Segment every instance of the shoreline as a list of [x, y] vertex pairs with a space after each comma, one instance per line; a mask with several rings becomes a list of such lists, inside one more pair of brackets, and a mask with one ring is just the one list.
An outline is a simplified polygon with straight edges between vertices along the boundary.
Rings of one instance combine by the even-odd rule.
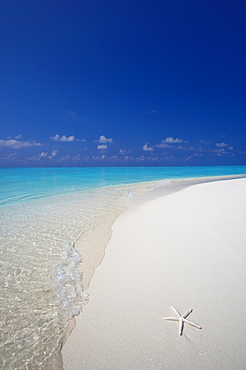
[[[238, 179], [242, 178], [246, 178], [246, 174], [244, 175], [232, 175], [222, 176], [204, 177], [192, 178], [182, 179], [178, 179], [170, 180], [170, 183], [163, 185], [157, 186], [157, 187], [146, 192], [143, 196], [144, 201], [146, 197], [146, 200], [154, 199], [156, 197], [162, 196], [166, 196], [190, 186], [206, 183], [221, 181]], [[160, 192], [157, 192], [159, 188]]]
[[[178, 191], [186, 189], [192, 185], [196, 185], [210, 183], [216, 183], [217, 181], [221, 181], [239, 179], [243, 179], [246, 177], [243, 175], [236, 175], [234, 176], [223, 176], [204, 178], [200, 178], [176, 180], [162, 186], [158, 186], [151, 190], [145, 192], [143, 196], [125, 212], [116, 218], [116, 223], [113, 219], [113, 225], [117, 224], [118, 220], [128, 212], [129, 213], [132, 209], [140, 207], [147, 202], [162, 198], [166, 195], [170, 195]], [[108, 244], [110, 244], [111, 240], [113, 234], [110, 231], [110, 226], [106, 231], [107, 237], [102, 243], [103, 245], [103, 255], [99, 264], [99, 268], [104, 264], [104, 260], [105, 249]], [[101, 240], [102, 233], [106, 234], [104, 229], [102, 226], [101, 230], [98, 230], [98, 240]], [[83, 312], [76, 318], [76, 322], [83, 316]], [[73, 340], [73, 332], [68, 341]], [[87, 289], [91, 287], [88, 281], [88, 283]], [[82, 264], [82, 272], [83, 270], [83, 262]], [[71, 367], [72, 370], [76, 368]], [[67, 346], [65, 344], [64, 348]], [[88, 305], [90, 305], [90, 301]]]

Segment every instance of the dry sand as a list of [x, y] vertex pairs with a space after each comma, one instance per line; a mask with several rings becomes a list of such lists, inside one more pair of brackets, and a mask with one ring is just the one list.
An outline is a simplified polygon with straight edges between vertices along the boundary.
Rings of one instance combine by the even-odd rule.
[[[131, 208], [119, 217], [112, 228], [113, 232], [106, 249], [105, 257], [91, 280], [89, 290], [90, 298], [82, 313], [76, 320], [76, 326], [62, 350], [64, 369], [68, 370], [173, 369], [246, 369], [245, 347], [246, 343], [246, 226], [246, 178], [193, 185], [163, 197], [158, 188], [155, 195], [144, 202]], [[187, 318], [202, 326], [202, 330], [185, 325], [183, 335], [179, 336], [178, 323], [162, 320], [163, 317], [176, 315], [171, 311], [171, 305], [178, 309], [182, 314], [190, 308], [195, 309]]]

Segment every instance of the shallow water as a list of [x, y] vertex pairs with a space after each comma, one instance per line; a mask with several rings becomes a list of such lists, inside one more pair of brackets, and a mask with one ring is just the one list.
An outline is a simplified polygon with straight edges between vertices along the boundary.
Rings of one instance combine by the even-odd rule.
[[[74, 247], [74, 242], [108, 218], [112, 219], [125, 209], [131, 201], [142, 194], [146, 189], [150, 189], [154, 184], [139, 182], [144, 181], [164, 180], [174, 178], [201, 177], [201, 170], [193, 172], [175, 169], [155, 169], [96, 169], [37, 169], [0, 169], [1, 178], [0, 193], [0, 223], [1, 227], [0, 240], [1, 287], [0, 296], [1, 317], [0, 326], [1, 337], [0, 346], [0, 369], [57, 369], [57, 355], [61, 347], [69, 320], [80, 312], [88, 297], [82, 288], [82, 277], [77, 267], [81, 260], [81, 256]], [[234, 168], [235, 173], [246, 173], [245, 168]], [[221, 170], [216, 172], [213, 167], [211, 175], [221, 175]], [[204, 176], [209, 176], [207, 167], [203, 172]]]
[[68, 320], [79, 313], [87, 298], [82, 289], [80, 272], [77, 267], [82, 258], [72, 244], [84, 233], [89, 231], [110, 213], [118, 212], [126, 206], [131, 189], [106, 189], [52, 197], [41, 201], [31, 201], [13, 206], [9, 206], [6, 215], [6, 207], [0, 209], [1, 235], [1, 279], [3, 286], [0, 297], [2, 310], [1, 332], [2, 334], [1, 369], [8, 369], [12, 368], [21, 369], [30, 364], [32, 369], [36, 368], [48, 368], [46, 364], [42, 367], [42, 363], [60, 348], [65, 332]]

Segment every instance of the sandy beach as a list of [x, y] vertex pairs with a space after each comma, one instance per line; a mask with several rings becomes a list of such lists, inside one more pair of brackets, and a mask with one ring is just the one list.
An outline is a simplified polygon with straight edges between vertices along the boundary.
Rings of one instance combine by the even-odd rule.
[[[76, 326], [62, 349], [64, 370], [168, 369], [246, 369], [245, 344], [246, 323], [245, 319], [246, 299], [245, 289], [246, 285], [246, 178], [239, 178], [177, 187], [175, 192], [164, 186], [147, 193], [140, 202], [131, 207], [117, 219], [112, 228], [112, 235], [106, 248], [105, 255], [91, 280], [88, 292], [90, 296], [89, 301], [76, 321]], [[179, 322], [164, 321], [163, 317], [176, 316], [170, 306], [175, 307], [182, 315], [192, 307], [193, 311], [187, 319], [201, 326], [201, 330], [185, 324], [182, 337], [179, 333]]]

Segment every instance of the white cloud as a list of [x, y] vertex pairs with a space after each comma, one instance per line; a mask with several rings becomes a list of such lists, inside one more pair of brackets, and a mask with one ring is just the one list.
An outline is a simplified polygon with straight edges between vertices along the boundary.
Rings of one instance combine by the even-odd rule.
[[25, 147], [36, 146], [40, 146], [41, 144], [34, 141], [21, 141], [14, 139], [10, 139], [8, 140], [0, 140], [0, 147], [6, 147], [16, 149], [24, 148]]
[[221, 143], [216, 143], [216, 146], [219, 148], [223, 148], [227, 147], [228, 150], [232, 150], [235, 149], [231, 146], [228, 146], [230, 145], [223, 142]]
[[185, 143], [187, 143], [187, 141], [185, 141], [179, 138], [167, 137], [167, 138], [162, 140], [161, 144], [156, 144], [155, 146], [159, 148], [169, 148], [173, 146], [169, 144]]
[[159, 159], [159, 157], [147, 157], [147, 160], [154, 162], [158, 161]]
[[70, 158], [70, 155], [66, 155], [68, 156], [62, 156], [57, 158], [56, 161], [59, 162], [68, 162], [66, 161], [70, 160], [71, 156]]
[[74, 135], [67, 137], [64, 135], [60, 138], [60, 141], [65, 142], [72, 142], [76, 140]]
[[57, 155], [58, 151], [59, 150], [53, 150], [51, 154], [52, 157], [55, 157]]
[[180, 146], [180, 144], [177, 148], [177, 149], [186, 150], [195, 150], [195, 148], [194, 147], [190, 147]]
[[172, 147], [168, 144], [166, 144], [164, 140], [162, 140], [161, 144], [156, 144], [155, 146], [159, 148], [169, 148]]
[[131, 156], [126, 156], [122, 159], [126, 162], [132, 161], [137, 162], [142, 162], [146, 159], [145, 156], [142, 155], [142, 156], [135, 157]]
[[71, 158], [73, 162], [76, 162], [81, 160], [80, 154], [78, 154], [76, 155]]
[[148, 146], [148, 143], [147, 143], [143, 145], [142, 149], [145, 151], [153, 151], [154, 149], [152, 147]]
[[106, 145], [98, 145], [97, 148], [99, 150], [105, 150], [109, 147]]
[[220, 148], [222, 148], [227, 146], [229, 145], [223, 142], [221, 143], [216, 143], [216, 146]]
[[100, 143], [112, 143], [113, 139], [111, 138], [106, 138], [105, 135], [101, 135], [98, 141]]
[[59, 141], [60, 139], [60, 135], [56, 134], [54, 137], [50, 137], [50, 139], [52, 139], [54, 141]]
[[31, 161], [29, 162], [33, 161], [37, 161], [40, 160], [40, 156], [34, 156], [30, 157], [27, 157], [23, 158], [27, 161]]
[[50, 137], [53, 141], [69, 142], [77, 141], [76, 140], [76, 139], [74, 135], [68, 136], [68, 137], [64, 135], [60, 136], [59, 134], [54, 135], [56, 136]]
[[143, 156], [136, 157], [136, 161], [139, 162], [146, 160], [144, 159], [146, 158], [142, 155]]
[[48, 153], [46, 152], [42, 152], [39, 156], [40, 158], [45, 157], [49, 156], [48, 155]]
[[173, 137], [168, 137], [164, 140], [162, 140], [162, 142], [167, 143], [181, 143], [185, 142], [183, 140], [178, 138], [174, 139]]
[[212, 153], [216, 153], [217, 156], [223, 156], [228, 155], [232, 156], [234, 154], [230, 152], [224, 149], [226, 148], [222, 147], [221, 148], [215, 149], [211, 149], [207, 152]]
[[164, 161], [166, 162], [171, 161], [173, 161], [175, 159], [174, 155], [167, 155], [164, 157], [160, 159]]
[[128, 151], [124, 149], [120, 149], [119, 152], [121, 154], [125, 155], [129, 153], [131, 153], [131, 151]]
[[217, 155], [218, 156], [223, 156], [227, 154], [227, 153], [224, 148], [220, 148], [220, 149], [214, 151]]
[[194, 156], [197, 157], [202, 157], [204, 155], [201, 153], [194, 153]]
[[[49, 152], [43, 152], [38, 155], [37, 159], [44, 158], [50, 159], [54, 158], [57, 154], [58, 150], [53, 150], [49, 156], [48, 153]], [[32, 157], [32, 159], [35, 159], [35, 157]]]
[[17, 155], [17, 153], [6, 153], [0, 158], [6, 161], [10, 161], [14, 160]]
[[23, 137], [21, 136], [23, 135], [19, 134], [15, 136], [15, 139], [19, 139]]

